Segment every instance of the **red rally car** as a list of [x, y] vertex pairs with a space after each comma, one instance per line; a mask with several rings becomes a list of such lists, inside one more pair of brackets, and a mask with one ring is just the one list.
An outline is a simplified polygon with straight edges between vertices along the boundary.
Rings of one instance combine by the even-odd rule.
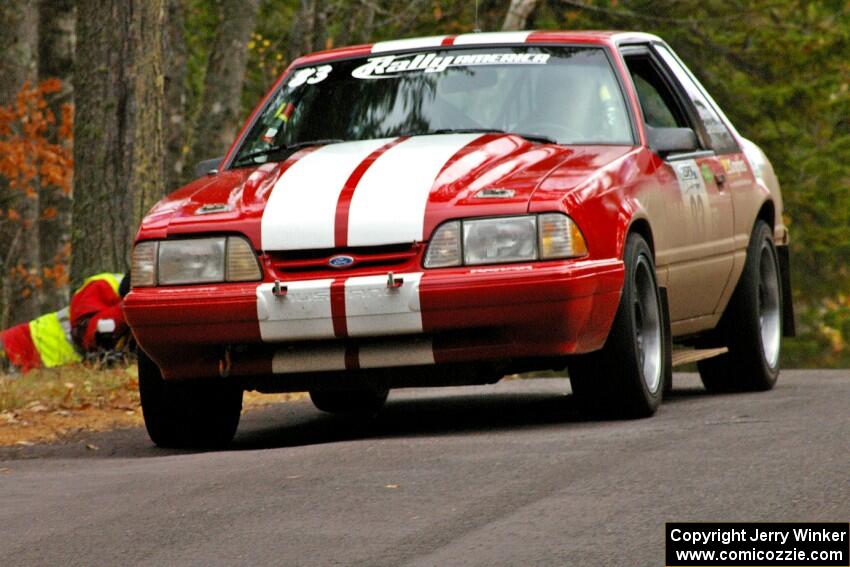
[[781, 335], [794, 333], [788, 281], [788, 236], [779, 186], [769, 161], [756, 145], [742, 137], [692, 73], [660, 38], [642, 33], [574, 32], [503, 32], [407, 39], [325, 51], [297, 59], [271, 89], [224, 158], [202, 163], [202, 177], [161, 200], [143, 220], [133, 249], [132, 288], [123, 307], [139, 345], [139, 377], [144, 416], [152, 440], [162, 446], [219, 445], [236, 433], [244, 388], [272, 392], [308, 390], [317, 408], [332, 412], [375, 412], [394, 387], [493, 383], [510, 372], [568, 367], [574, 394], [592, 407], [633, 417], [654, 414], [670, 381], [672, 364], [697, 361], [704, 384], [710, 390], [766, 390], [778, 379]]

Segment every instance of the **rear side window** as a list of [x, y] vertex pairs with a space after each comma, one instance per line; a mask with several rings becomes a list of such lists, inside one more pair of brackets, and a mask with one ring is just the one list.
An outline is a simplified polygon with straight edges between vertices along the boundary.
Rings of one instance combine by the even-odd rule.
[[689, 72], [685, 69], [666, 47], [661, 45], [655, 45], [656, 49], [663, 62], [669, 67], [689, 98], [693, 105], [708, 137], [708, 141], [712, 149], [719, 154], [736, 153], [740, 150], [733, 136], [705, 96], [702, 89], [696, 83]]

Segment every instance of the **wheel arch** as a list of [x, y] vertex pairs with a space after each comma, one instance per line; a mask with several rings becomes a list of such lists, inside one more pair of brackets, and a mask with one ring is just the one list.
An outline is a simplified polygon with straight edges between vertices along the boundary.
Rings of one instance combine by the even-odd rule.
[[652, 230], [649, 222], [647, 218], [643, 216], [635, 216], [631, 221], [626, 230], [621, 244], [620, 255], [623, 255], [625, 248], [625, 244], [630, 233], [637, 233], [645, 239], [651, 250], [653, 255], [653, 260], [655, 259], [656, 249]]
[[753, 223], [753, 227], [758, 220], [762, 220], [766, 222], [773, 231], [776, 225], [776, 207], [771, 198], [766, 198], [759, 210]]

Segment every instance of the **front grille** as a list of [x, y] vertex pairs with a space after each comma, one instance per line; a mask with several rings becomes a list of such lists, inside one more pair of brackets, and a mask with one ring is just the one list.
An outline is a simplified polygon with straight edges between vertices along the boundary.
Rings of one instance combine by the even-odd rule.
[[[266, 253], [272, 269], [276, 272], [281, 273], [323, 271], [339, 271], [344, 272], [347, 268], [370, 267], [391, 267], [406, 264], [420, 255], [422, 245], [417, 243], [377, 246], [284, 251], [274, 251]], [[334, 268], [329, 263], [330, 258], [341, 255], [350, 256], [354, 261], [351, 265], [344, 268]]]

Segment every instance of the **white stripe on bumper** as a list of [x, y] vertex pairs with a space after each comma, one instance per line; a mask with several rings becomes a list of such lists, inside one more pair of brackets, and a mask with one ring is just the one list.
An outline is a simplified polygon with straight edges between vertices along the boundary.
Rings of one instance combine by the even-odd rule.
[[[362, 344], [358, 347], [358, 367], [362, 369], [433, 365], [435, 361], [431, 339], [424, 337], [411, 337], [406, 338], [376, 341]], [[313, 372], [345, 371], [345, 345], [341, 343], [301, 345], [291, 348], [278, 350], [272, 357], [272, 373], [277, 374], [289, 374]]]
[[[418, 333], [422, 331], [422, 324], [419, 297], [419, 284], [422, 277], [421, 273], [395, 273], [395, 279], [402, 279], [402, 285], [397, 288], [388, 288], [386, 275], [349, 278], [345, 284], [345, 303], [347, 328], [349, 336], [382, 336], [406, 333]], [[257, 310], [261, 337], [264, 342], [279, 342], [335, 338], [332, 315], [331, 298], [332, 278], [306, 281], [282, 282], [287, 288], [286, 296], [278, 298], [271, 293], [275, 284], [268, 283], [260, 284], [257, 289]]]
[[394, 275], [404, 281], [400, 288], [387, 288], [387, 276], [372, 276], [351, 278], [345, 282], [345, 299], [348, 336], [376, 336], [409, 333], [418, 333], [422, 331], [422, 323], [419, 296], [419, 284], [423, 273], [408, 273]]
[[335, 371], [345, 370], [345, 346], [340, 344], [318, 344], [305, 348], [280, 350], [275, 353], [272, 360], [272, 373], [277, 374]]
[[409, 366], [430, 365], [435, 364], [432, 341], [427, 338], [417, 338], [404, 341], [383, 341], [362, 345], [359, 349], [359, 368], [385, 368]]
[[264, 283], [257, 287], [257, 308], [261, 337], [264, 342], [275, 342], [293, 340], [328, 338], [334, 336], [331, 312], [330, 287], [333, 279], [321, 279], [308, 281], [286, 282], [287, 292], [286, 297], [278, 298], [272, 294], [273, 283]]

